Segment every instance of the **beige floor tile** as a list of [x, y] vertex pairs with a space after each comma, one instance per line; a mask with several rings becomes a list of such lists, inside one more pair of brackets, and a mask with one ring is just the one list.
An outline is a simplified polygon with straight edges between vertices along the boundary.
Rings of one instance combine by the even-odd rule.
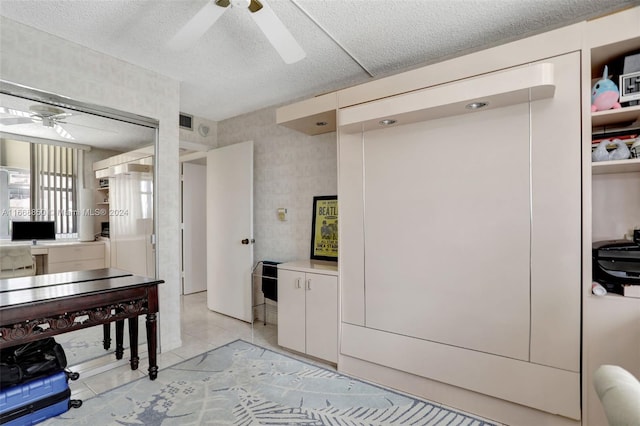
[[87, 387], [97, 394], [103, 393], [109, 390], [145, 376], [141, 369], [135, 370], [130, 369], [129, 365], [126, 365], [117, 367], [108, 371], [88, 378], [82, 381]]

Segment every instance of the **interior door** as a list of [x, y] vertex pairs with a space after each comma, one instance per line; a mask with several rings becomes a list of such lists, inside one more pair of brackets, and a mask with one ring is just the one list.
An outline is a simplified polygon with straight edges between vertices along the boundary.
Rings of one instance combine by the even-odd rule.
[[207, 200], [206, 204], [207, 214], [207, 299], [209, 309], [247, 322], [252, 322], [252, 303], [251, 272], [253, 264], [253, 141], [248, 141], [209, 151], [207, 155], [207, 179], [206, 186]]
[[183, 198], [182, 202], [183, 216], [183, 294], [190, 294], [207, 290], [207, 262], [206, 213], [206, 165], [184, 162], [183, 167]]

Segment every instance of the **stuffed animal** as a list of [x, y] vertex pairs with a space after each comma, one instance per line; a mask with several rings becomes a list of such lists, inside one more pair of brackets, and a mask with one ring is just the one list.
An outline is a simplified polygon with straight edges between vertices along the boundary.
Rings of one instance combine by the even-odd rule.
[[[592, 153], [592, 162], [614, 160], [622, 160], [630, 158], [631, 153], [625, 142], [619, 139], [610, 140], [602, 140], [597, 147]], [[610, 152], [606, 149], [610, 145], [616, 145], [616, 148]]]
[[619, 92], [618, 88], [614, 82], [608, 78], [608, 66], [605, 66], [602, 78], [596, 82], [592, 89], [591, 98], [591, 111], [593, 112], [607, 110], [612, 108], [617, 109], [622, 107], [618, 102], [619, 96]]
[[611, 141], [607, 139], [600, 142], [596, 149], [592, 152], [592, 161], [596, 162], [601, 161], [605, 161], [609, 160], [609, 153], [607, 149], [607, 147], [611, 142]]
[[618, 147], [609, 153], [609, 160], [622, 160], [630, 158], [630, 151], [625, 142], [619, 139], [614, 139], [611, 143], [616, 145]]

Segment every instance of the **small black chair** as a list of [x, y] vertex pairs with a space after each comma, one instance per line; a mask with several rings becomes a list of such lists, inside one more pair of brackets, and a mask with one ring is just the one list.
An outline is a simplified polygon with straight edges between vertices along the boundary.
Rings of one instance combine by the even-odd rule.
[[268, 261], [261, 261], [262, 265], [262, 286], [261, 288], [265, 299], [264, 308], [264, 325], [266, 325], [266, 299], [269, 299], [273, 301], [277, 302], [278, 298], [277, 285], [277, 265], [282, 262]]

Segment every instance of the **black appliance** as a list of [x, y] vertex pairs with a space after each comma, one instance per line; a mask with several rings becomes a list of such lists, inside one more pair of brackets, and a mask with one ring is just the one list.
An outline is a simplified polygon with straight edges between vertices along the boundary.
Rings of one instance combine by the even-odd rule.
[[107, 239], [110, 235], [109, 228], [109, 223], [108, 221], [106, 222], [101, 222], [101, 231], [100, 235], [103, 237], [107, 237]]
[[607, 291], [622, 294], [623, 290], [622, 284], [640, 285], [640, 238], [638, 238], [638, 233], [634, 233], [634, 241], [622, 240], [614, 240], [594, 242], [592, 248], [592, 271], [593, 279], [604, 286]]
[[12, 228], [11, 241], [32, 240], [34, 245], [38, 240], [55, 240], [56, 236], [55, 221], [12, 221]]

